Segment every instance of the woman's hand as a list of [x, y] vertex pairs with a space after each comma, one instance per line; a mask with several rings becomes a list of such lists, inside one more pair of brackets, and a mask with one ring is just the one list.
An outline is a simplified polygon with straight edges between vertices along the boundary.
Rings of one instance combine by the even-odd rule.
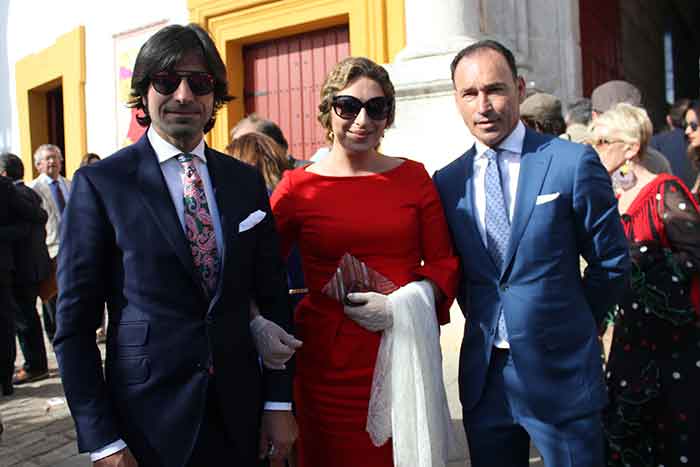
[[351, 293], [347, 295], [347, 300], [352, 304], [344, 306], [344, 311], [347, 316], [362, 327], [372, 332], [381, 331], [390, 327], [393, 325], [393, 316], [390, 302], [387, 295], [380, 294], [375, 292], [367, 292], [363, 293]]

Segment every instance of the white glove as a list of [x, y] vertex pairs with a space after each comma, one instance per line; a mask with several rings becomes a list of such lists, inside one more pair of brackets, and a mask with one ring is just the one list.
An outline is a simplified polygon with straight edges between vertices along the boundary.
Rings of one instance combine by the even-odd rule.
[[364, 293], [351, 293], [347, 295], [347, 299], [353, 303], [357, 303], [357, 306], [352, 306], [344, 305], [344, 311], [347, 316], [362, 327], [372, 332], [381, 331], [391, 327], [393, 323], [393, 318], [391, 306], [388, 296], [374, 292], [368, 292]]
[[292, 357], [296, 350], [302, 346], [302, 342], [286, 332], [286, 331], [275, 323], [266, 319], [260, 315], [258, 315], [250, 321], [250, 328], [256, 348], [265, 366], [270, 369], [279, 370], [286, 368], [285, 363]]

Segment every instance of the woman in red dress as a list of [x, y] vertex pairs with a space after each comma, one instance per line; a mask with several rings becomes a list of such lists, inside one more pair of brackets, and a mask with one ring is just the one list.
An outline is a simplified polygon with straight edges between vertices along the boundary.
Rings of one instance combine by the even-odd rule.
[[366, 430], [369, 399], [377, 353], [383, 330], [391, 326], [392, 316], [386, 295], [376, 293], [356, 294], [351, 298], [357, 307], [346, 306], [320, 292], [333, 275], [343, 255], [349, 253], [400, 287], [413, 281], [428, 280], [435, 293], [438, 323], [445, 324], [449, 319], [448, 310], [456, 292], [458, 268], [440, 201], [431, 179], [421, 164], [406, 159], [387, 157], [377, 151], [384, 131], [394, 120], [394, 90], [387, 73], [382, 67], [365, 58], [349, 58], [339, 63], [327, 78], [321, 93], [318, 119], [326, 130], [331, 147], [329, 155], [315, 164], [287, 172], [273, 194], [271, 200], [285, 255], [293, 243], [299, 246], [309, 293], [295, 309], [296, 336], [304, 342], [296, 357], [295, 400], [299, 427], [298, 462], [299, 467], [380, 467], [393, 465], [391, 442], [375, 448]]
[[605, 415], [605, 426], [608, 448], [608, 466], [670, 466], [700, 465], [700, 339], [698, 269], [700, 262], [700, 214], [691, 193], [679, 178], [666, 174], [654, 175], [644, 167], [644, 152], [652, 131], [652, 125], [645, 111], [627, 104], [619, 104], [600, 116], [592, 125], [594, 144], [618, 191], [619, 206], [634, 265], [628, 290], [613, 315], [614, 335], [606, 373], [610, 402]]

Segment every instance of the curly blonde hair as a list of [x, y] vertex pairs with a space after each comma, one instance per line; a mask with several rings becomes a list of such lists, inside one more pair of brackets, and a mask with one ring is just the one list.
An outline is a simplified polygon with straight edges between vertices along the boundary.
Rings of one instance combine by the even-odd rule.
[[331, 122], [332, 100], [339, 92], [349, 86], [354, 81], [362, 77], [372, 79], [381, 87], [385, 97], [389, 99], [390, 105], [386, 126], [389, 127], [393, 124], [395, 116], [395, 90], [387, 71], [381, 66], [366, 57], [348, 57], [338, 63], [328, 75], [321, 90], [320, 96], [319, 111], [317, 118], [321, 125], [326, 131], [326, 138], [329, 143], [333, 143], [333, 136]]
[[229, 155], [243, 162], [256, 167], [262, 174], [269, 191], [272, 191], [281, 179], [284, 171], [293, 168], [292, 164], [287, 156], [286, 151], [270, 137], [259, 133], [249, 133], [241, 136], [231, 142], [226, 148]]

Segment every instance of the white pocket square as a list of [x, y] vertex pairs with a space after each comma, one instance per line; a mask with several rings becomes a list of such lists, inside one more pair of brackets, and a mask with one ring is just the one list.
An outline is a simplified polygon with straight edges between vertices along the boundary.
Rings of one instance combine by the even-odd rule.
[[265, 218], [266, 214], [265, 212], [260, 210], [256, 210], [244, 219], [239, 225], [239, 233], [244, 232], [252, 228], [260, 222]]
[[538, 195], [536, 201], [536, 205], [539, 205], [547, 203], [557, 199], [560, 195], [559, 191], [551, 194]]

